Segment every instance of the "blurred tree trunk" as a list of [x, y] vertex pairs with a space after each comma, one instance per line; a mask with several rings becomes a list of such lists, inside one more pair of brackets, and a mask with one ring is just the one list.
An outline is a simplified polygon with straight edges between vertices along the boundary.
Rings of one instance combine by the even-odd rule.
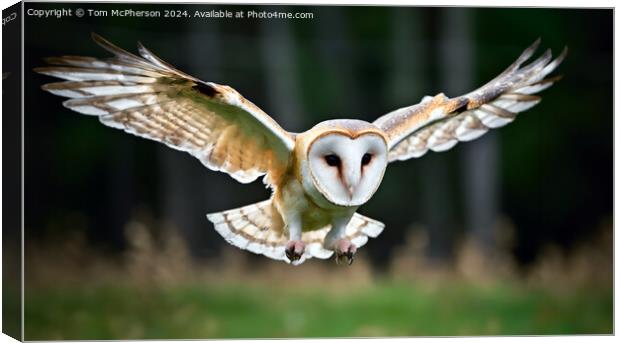
[[[494, 248], [493, 229], [497, 216], [498, 192], [497, 188], [498, 148], [498, 141], [496, 133], [491, 131], [479, 139], [461, 145], [460, 159], [463, 188], [464, 215], [466, 236], [472, 239], [479, 249], [488, 254]], [[447, 87], [445, 91], [449, 96], [456, 96], [472, 90], [476, 87], [473, 80], [474, 68], [473, 24], [472, 11], [464, 9], [446, 9], [443, 14], [446, 22], [451, 24], [445, 26], [443, 43], [441, 47], [443, 82]]]
[[[452, 152], [438, 153], [430, 151], [421, 160], [420, 167], [423, 181], [422, 186], [423, 209], [425, 217], [425, 223], [428, 228], [429, 240], [427, 255], [432, 262], [440, 265], [449, 263], [453, 256], [454, 240], [456, 234], [455, 225], [454, 172], [451, 168], [450, 159]], [[464, 39], [468, 36], [469, 24], [465, 10], [458, 8], [441, 8], [436, 12], [436, 16], [433, 21], [438, 25], [438, 37], [434, 37], [436, 41], [434, 56], [437, 61], [438, 75], [438, 81], [434, 82], [435, 87], [428, 87], [435, 89], [432, 95], [441, 92], [451, 95], [460, 86], [459, 82], [464, 70], [469, 70], [467, 50], [463, 53], [460, 49], [468, 49], [468, 46], [461, 46], [467, 43]]]
[[333, 89], [337, 92], [336, 96], [325, 94], [338, 100], [329, 105], [330, 113], [325, 114], [331, 117], [350, 118], [354, 118], [358, 116], [361, 111], [363, 103], [360, 99], [359, 88], [354, 77], [354, 69], [359, 59], [357, 54], [351, 52], [351, 45], [345, 30], [346, 18], [342, 7], [328, 7], [323, 8], [317, 8], [317, 16], [322, 19], [320, 24], [314, 25], [315, 33], [318, 38], [318, 43], [317, 50], [320, 60], [325, 68], [323, 72], [325, 76], [324, 80], [334, 84]]
[[[477, 145], [472, 148], [464, 145], [461, 149], [466, 149], [464, 161], [465, 166], [463, 171], [450, 170], [449, 158], [448, 153], [433, 154], [427, 157], [427, 163], [422, 164], [425, 183], [426, 212], [428, 217], [430, 244], [429, 249], [429, 256], [437, 262], [447, 262], [453, 255], [457, 233], [454, 221], [455, 217], [455, 199], [451, 196], [454, 192], [454, 176], [463, 173], [465, 177], [466, 226], [480, 225], [471, 221], [487, 215], [488, 194], [481, 194], [487, 187], [481, 188], [479, 184], [480, 168], [494, 168], [481, 163], [479, 156], [488, 151], [481, 150]], [[473, 54], [472, 11], [460, 8], [442, 8], [439, 13], [438, 22], [442, 24], [439, 32], [438, 47], [439, 75], [441, 90], [449, 96], [455, 96], [473, 89]], [[479, 202], [481, 196], [483, 201]]]
[[108, 161], [108, 169], [105, 192], [106, 196], [106, 203], [111, 204], [101, 217], [105, 218], [103, 222], [103, 227], [98, 225], [99, 229], [95, 231], [95, 235], [99, 240], [103, 236], [105, 241], [112, 243], [113, 248], [118, 248], [123, 246], [125, 241], [125, 225], [130, 219], [132, 213], [135, 195], [135, 175], [134, 171], [135, 163], [135, 148], [128, 139], [123, 139], [112, 143], [114, 150], [113, 158]]
[[427, 254], [432, 263], [443, 264], [448, 263], [453, 255], [453, 246], [455, 233], [454, 226], [454, 206], [452, 196], [451, 178], [453, 178], [454, 173], [449, 170], [449, 160], [447, 155], [430, 152], [420, 161], [420, 169], [423, 181], [422, 184], [422, 204], [424, 216], [424, 223], [428, 229], [429, 244]]
[[290, 131], [298, 131], [302, 128], [303, 108], [299, 91], [300, 87], [294, 42], [288, 21], [280, 20], [264, 20], [259, 23], [260, 37], [260, 52], [265, 72], [266, 91], [270, 108], [271, 112], [281, 126]]
[[[392, 70], [386, 79], [388, 80], [385, 97], [388, 106], [387, 111], [402, 107], [411, 105], [419, 101], [426, 92], [430, 91], [429, 73], [429, 40], [425, 37], [424, 28], [428, 20], [419, 9], [411, 8], [392, 8], [390, 16], [392, 40], [390, 50]], [[383, 206], [380, 211], [390, 213], [386, 219], [386, 227], [400, 227], [409, 229], [413, 223], [423, 222], [425, 226], [429, 223], [427, 211], [423, 204], [427, 203], [428, 197], [425, 192], [427, 187], [425, 178], [433, 172], [420, 173], [428, 163], [427, 159], [415, 159], [402, 163], [396, 163], [388, 168], [395, 179], [384, 178], [382, 189], [375, 197], [385, 196], [384, 202], [393, 202], [388, 206]], [[392, 245], [400, 245], [411, 234], [402, 230], [386, 230], [382, 235], [382, 240], [390, 239]], [[381, 260], [387, 261], [391, 259], [388, 253], [391, 249], [383, 249], [377, 252]], [[407, 182], [408, 187], [403, 187], [403, 182]]]
[[392, 23], [393, 42], [391, 49], [391, 54], [393, 58], [393, 71], [390, 76], [390, 83], [391, 87], [386, 87], [389, 91], [387, 102], [394, 103], [395, 108], [411, 105], [417, 100], [415, 96], [421, 96], [425, 90], [423, 86], [428, 84], [428, 74], [424, 66], [428, 62], [425, 54], [420, 53], [426, 50], [420, 46], [424, 44], [421, 26], [423, 19], [419, 11], [409, 10], [404, 10], [401, 8], [392, 8]]
[[490, 132], [481, 138], [469, 143], [463, 150], [462, 159], [463, 171], [464, 193], [465, 227], [467, 236], [471, 238], [483, 255], [490, 256], [497, 247], [496, 238], [494, 234], [498, 218], [499, 202], [498, 175], [499, 157], [498, 137], [496, 132]]
[[[163, 184], [162, 191], [163, 211], [167, 224], [178, 230], [186, 242], [191, 254], [196, 257], [208, 257], [216, 254], [220, 246], [219, 235], [205, 217], [208, 208], [218, 208], [217, 203], [221, 203], [228, 194], [225, 190], [225, 185], [215, 181], [218, 177], [208, 170], [196, 159], [188, 154], [177, 151], [164, 146], [159, 146], [160, 162]], [[183, 68], [198, 77], [209, 81], [217, 79], [221, 61], [220, 56], [217, 52], [219, 44], [218, 33], [218, 24], [214, 21], [209, 21], [183, 35], [184, 41], [178, 46], [186, 51]]]

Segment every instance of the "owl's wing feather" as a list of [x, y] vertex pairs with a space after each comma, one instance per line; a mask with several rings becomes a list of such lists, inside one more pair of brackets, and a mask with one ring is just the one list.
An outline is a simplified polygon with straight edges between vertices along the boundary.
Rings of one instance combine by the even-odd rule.
[[139, 43], [139, 57], [119, 48], [94, 33], [93, 40], [115, 56], [105, 60], [90, 57], [74, 56], [53, 57], [45, 59], [50, 66], [35, 68], [37, 72], [67, 80], [44, 85], [43, 89], [57, 95], [72, 98], [63, 103], [66, 107], [84, 114], [98, 116], [101, 123], [141, 137], [161, 142], [175, 149], [187, 152], [199, 159], [204, 165], [213, 170], [226, 172], [240, 182], [248, 183], [265, 174], [268, 183], [281, 175], [286, 169], [294, 143], [293, 136], [282, 128], [269, 116], [230, 87], [200, 80], [180, 71], [158, 58]]
[[[290, 240], [284, 226], [283, 219], [274, 207], [271, 199], [231, 210], [208, 214], [207, 218], [214, 224], [216, 230], [226, 241], [232, 245], [256, 254], [261, 254], [275, 260], [288, 261], [285, 251], [286, 243]], [[359, 248], [367, 243], [368, 237], [375, 238], [383, 231], [385, 225], [378, 221], [355, 213], [346, 228], [345, 237]], [[291, 263], [295, 265], [299, 265], [311, 258], [327, 259], [333, 255], [333, 251], [325, 249], [323, 245], [325, 237], [331, 228], [330, 225], [320, 229], [312, 231], [303, 231], [301, 239], [306, 245], [305, 250], [300, 259]]]
[[535, 94], [551, 86], [559, 77], [544, 78], [549, 74], [561, 63], [567, 52], [566, 47], [554, 61], [549, 50], [528, 65], [521, 67], [534, 53], [540, 42], [538, 39], [534, 44], [524, 51], [519, 58], [502, 73], [485, 85], [470, 93], [454, 98], [449, 98], [442, 94], [432, 97], [426, 97], [418, 104], [393, 111], [377, 119], [374, 123], [385, 131], [388, 137], [389, 161], [402, 160], [420, 157], [430, 150], [438, 152], [448, 150], [461, 141], [468, 141], [478, 138], [490, 129], [501, 127], [513, 121], [518, 113], [527, 110], [540, 102], [541, 98]]
[[284, 230], [284, 224], [282, 219], [278, 212], [274, 207], [271, 199], [239, 208], [215, 213], [207, 214], [207, 218], [214, 224], [216, 230], [228, 243], [241, 249], [247, 250], [256, 254], [261, 254], [276, 260], [286, 260], [285, 247], [288, 238]]

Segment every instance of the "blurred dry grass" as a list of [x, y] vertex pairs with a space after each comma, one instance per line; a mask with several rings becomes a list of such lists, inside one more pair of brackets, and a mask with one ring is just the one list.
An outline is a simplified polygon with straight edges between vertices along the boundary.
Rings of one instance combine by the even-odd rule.
[[116, 256], [92, 249], [81, 234], [26, 243], [26, 339], [86, 339], [296, 337], [391, 336], [432, 335], [612, 333], [612, 226], [606, 223], [601, 230], [602, 234], [567, 253], [551, 245], [535, 264], [527, 269], [519, 268], [508, 252], [512, 246], [512, 227], [506, 222], [499, 224], [498, 250], [483, 255], [472, 238], [464, 238], [453, 265], [437, 265], [427, 258], [425, 252], [428, 241], [423, 227], [412, 227], [405, 243], [397, 248], [387, 270], [379, 273], [370, 266], [362, 249], [351, 267], [336, 266], [333, 261], [311, 260], [300, 267], [291, 266], [230, 247], [223, 248], [221, 256], [203, 262], [190, 258], [186, 245], [170, 225], [160, 224], [142, 215], [127, 224], [126, 231], [129, 247], [124, 254]]
[[354, 264], [347, 268], [337, 268], [333, 261], [325, 261], [313, 259], [305, 263], [301, 268], [278, 262], [227, 245], [220, 256], [206, 261], [196, 261], [190, 257], [185, 243], [172, 227], [164, 225], [158, 226], [148, 219], [129, 221], [125, 231], [129, 247], [123, 255], [111, 256], [88, 246], [85, 237], [79, 232], [67, 236], [28, 242], [26, 249], [26, 279], [29, 288], [97, 284], [115, 284], [119, 282], [131, 284], [141, 287], [164, 287], [188, 284], [262, 283], [267, 284], [293, 286], [337, 286], [345, 280], [347, 284], [368, 285], [372, 278], [372, 272], [362, 251], [356, 259]]
[[571, 250], [565, 250], [554, 244], [547, 245], [534, 263], [527, 266], [519, 266], [510, 252], [514, 246], [514, 233], [516, 229], [508, 219], [502, 219], [496, 227], [494, 239], [497, 243], [496, 248], [485, 253], [472, 237], [466, 236], [459, 244], [453, 265], [438, 265], [427, 258], [426, 252], [428, 241], [426, 230], [422, 227], [411, 227], [403, 247], [398, 248], [391, 264], [391, 278], [424, 281], [434, 280], [459, 279], [481, 286], [499, 281], [520, 283], [524, 286], [545, 288], [555, 291], [566, 291], [591, 287], [609, 289], [613, 288], [613, 224], [605, 221], [597, 229], [598, 234], [578, 244]]
[[354, 264], [348, 267], [338, 267], [330, 260], [311, 259], [300, 267], [278, 262], [226, 245], [220, 257], [199, 261], [191, 258], [185, 243], [172, 226], [156, 222], [143, 214], [127, 224], [125, 231], [129, 246], [123, 255], [110, 255], [90, 247], [80, 230], [71, 235], [27, 242], [25, 254], [27, 288], [80, 285], [127, 283], [142, 287], [162, 287], [187, 284], [259, 283], [277, 286], [313, 287], [320, 286], [331, 290], [344, 283], [349, 287], [361, 287], [370, 285], [379, 277], [383, 279], [432, 283], [438, 280], [456, 279], [479, 285], [500, 281], [521, 283], [527, 286], [566, 290], [585, 287], [612, 288], [613, 266], [613, 226], [609, 223], [602, 224], [598, 236], [583, 242], [570, 251], [564, 251], [557, 246], [549, 245], [533, 265], [520, 269], [510, 252], [514, 244], [514, 228], [507, 220], [501, 221], [496, 231], [497, 250], [483, 253], [472, 237], [464, 237], [457, 249], [455, 261], [452, 265], [439, 265], [426, 256], [428, 237], [424, 228], [417, 226], [412, 227], [403, 245], [396, 248], [388, 269], [379, 276], [371, 267], [363, 248], [359, 252]]

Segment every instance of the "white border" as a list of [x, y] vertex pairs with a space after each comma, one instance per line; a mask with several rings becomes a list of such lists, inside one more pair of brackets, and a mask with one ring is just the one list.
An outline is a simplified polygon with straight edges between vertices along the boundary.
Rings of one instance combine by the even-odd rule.
[[[419, 0], [413, 1], [391, 0], [387, 2], [358, 0], [349, 1], [343, 0], [336, 1], [322, 0], [298, 0], [276, 1], [255, 0], [235, 1], [228, 0], [212, 1], [160, 1], [156, 0], [112, 1], [81, 1], [70, 0], [61, 2], [102, 2], [171, 3], [238, 4], [289, 4], [326, 5], [368, 5], [391, 6], [456, 6], [479, 7], [537, 7], [541, 7], [600, 8], [615, 8], [615, 2], [607, 0], [572, 1], [560, 0], [547, 0], [543, 2], [539, 0], [500, 1], [486, 0]], [[462, 342], [494, 342], [498, 340], [505, 342], [517, 342], [525, 339], [530, 342], [614, 342], [618, 339], [613, 336], [585, 336], [541, 336], [479, 337], [441, 338], [389, 338], [389, 342], [449, 342], [453, 341]], [[619, 239], [615, 232], [615, 224], [614, 227], [614, 333], [616, 331], [618, 320], [615, 310], [618, 304], [617, 289], [619, 281], [617, 270], [618, 262], [618, 256], [615, 252], [615, 247], [619, 246]], [[614, 218], [620, 211], [620, 206], [615, 200], [615, 195], [619, 189], [615, 181], [619, 168], [617, 143], [615, 139], [615, 134], [620, 127], [614, 116]], [[615, 85], [618, 57], [616, 51], [618, 36], [618, 31], [615, 22], [615, 9], [614, 12], [614, 114], [615, 114], [615, 101], [619, 95], [618, 89]], [[367, 339], [304, 339], [302, 340], [286, 340], [298, 342], [332, 342], [345, 343], [367, 341]], [[0, 0], [3, 9], [17, 2], [12, 0]], [[0, 343], [16, 341], [3, 334], [0, 337]], [[226, 342], [230, 340], [196, 340], [200, 342]], [[0, 152], [2, 148], [1, 131], [2, 127], [0, 123]], [[277, 342], [283, 340], [259, 340], [263, 342]], [[2, 162], [0, 158], [0, 180], [2, 177]], [[0, 197], [0, 217], [2, 213], [2, 201]], [[3, 258], [0, 253], [0, 267]], [[246, 342], [251, 340], [236, 340], [240, 342]], [[144, 342], [162, 342], [149, 340]], [[23, 141], [23, 125], [22, 127], [22, 145]], [[3, 189], [0, 181], [0, 191]], [[0, 310], [0, 323], [2, 314]]]

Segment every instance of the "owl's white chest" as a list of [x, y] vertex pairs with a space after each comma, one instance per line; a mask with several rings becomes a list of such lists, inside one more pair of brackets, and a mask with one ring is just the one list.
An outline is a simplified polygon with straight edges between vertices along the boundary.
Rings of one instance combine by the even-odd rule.
[[337, 221], [350, 218], [358, 207], [346, 207], [338, 206], [324, 202], [317, 203], [313, 195], [307, 194], [300, 181], [293, 177], [288, 179], [278, 188], [275, 198], [274, 196], [276, 206], [284, 221], [285, 225], [292, 220], [300, 220], [303, 232], [318, 230], [331, 225]]

